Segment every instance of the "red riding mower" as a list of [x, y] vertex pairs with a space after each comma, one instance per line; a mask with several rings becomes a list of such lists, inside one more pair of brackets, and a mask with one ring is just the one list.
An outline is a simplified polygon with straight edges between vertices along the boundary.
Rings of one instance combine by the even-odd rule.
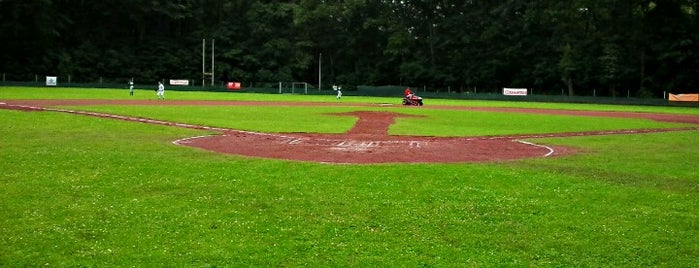
[[402, 103], [403, 105], [414, 106], [423, 106], [423, 101], [422, 97], [420, 97], [414, 94], [409, 94], [404, 97]]

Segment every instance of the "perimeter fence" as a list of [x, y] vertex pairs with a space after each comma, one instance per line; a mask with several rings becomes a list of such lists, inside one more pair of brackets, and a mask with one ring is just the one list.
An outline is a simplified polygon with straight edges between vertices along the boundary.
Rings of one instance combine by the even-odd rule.
[[[495, 100], [504, 101], [553, 102], [600, 104], [646, 105], [663, 106], [680, 106], [699, 107], [699, 103], [674, 102], [668, 101], [665, 97], [669, 92], [665, 93], [661, 96], [651, 97], [639, 97], [628, 94], [621, 96], [600, 96], [596, 94], [585, 96], [568, 96], [562, 88], [559, 95], [548, 92], [540, 93], [535, 89], [529, 89], [529, 93], [524, 96], [510, 96], [502, 94], [502, 89], [478, 90], [454, 90], [450, 88], [396, 85], [375, 86], [367, 85], [350, 86], [342, 85], [343, 97], [356, 96], [373, 96], [402, 98], [405, 87], [410, 87], [413, 92], [426, 99], [426, 104], [431, 99]], [[220, 81], [213, 85], [197, 80], [184, 80], [180, 79], [179, 82], [186, 81], [186, 85], [169, 85], [168, 80], [164, 80], [167, 90], [182, 91], [202, 91], [244, 93], [290, 94], [327, 95], [335, 95], [331, 84], [324, 84], [320, 90], [316, 84], [306, 82], [307, 86], [303, 91], [293, 88], [300, 82], [240, 82], [240, 89], [232, 90], [228, 89], [226, 82]], [[131, 78], [122, 77], [114, 78], [96, 78], [85, 80], [75, 79], [69, 76], [65, 77], [58, 76], [55, 86], [60, 87], [85, 88], [105, 88], [126, 89]], [[47, 86], [47, 76], [36, 75], [12, 76], [5, 74], [0, 74], [0, 86], [13, 86], [42, 87]], [[156, 90], [158, 81], [141, 81], [135, 80], [134, 89]]]

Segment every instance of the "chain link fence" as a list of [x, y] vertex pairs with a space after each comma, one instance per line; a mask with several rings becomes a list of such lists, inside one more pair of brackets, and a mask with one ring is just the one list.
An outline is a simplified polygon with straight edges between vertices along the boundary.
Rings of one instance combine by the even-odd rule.
[[[388, 85], [384, 86], [350, 85], [342, 85], [343, 96], [373, 96], [402, 98], [405, 87], [410, 87], [412, 91], [424, 98], [443, 99], [484, 100], [578, 103], [603, 104], [651, 105], [660, 106], [668, 105], [675, 106], [690, 106], [699, 107], [696, 103], [670, 102], [664, 97], [646, 98], [635, 97], [628, 94], [619, 97], [599, 96], [567, 96], [562, 89], [560, 94], [538, 94], [536, 90], [532, 90], [525, 96], [507, 96], [502, 94], [502, 89], [478, 90], [474, 88], [470, 90], [455, 90], [450, 87], [444, 88], [421, 86]], [[47, 80], [50, 76], [55, 78], [56, 86], [61, 87], [92, 88], [108, 88], [127, 89], [132, 78], [128, 77], [107, 78], [103, 77], [88, 79], [84, 79], [68, 76], [58, 76], [15, 74], [1, 73], [0, 78], [0, 86], [25, 86], [38, 87], [47, 86]], [[240, 82], [242, 88], [233, 92], [241, 92], [277, 94], [288, 94], [329, 95], [335, 94], [332, 90], [332, 85], [323, 85], [321, 89], [309, 82], [305, 92], [291, 89], [293, 82]], [[187, 80], [187, 85], [170, 85], [169, 80], [163, 79], [164, 84], [168, 85], [168, 90], [183, 91], [213, 91], [224, 92], [229, 91], [226, 86], [227, 82], [219, 81], [212, 85], [200, 80], [191, 79]], [[134, 80], [134, 89], [157, 89], [157, 81], [142, 81]]]

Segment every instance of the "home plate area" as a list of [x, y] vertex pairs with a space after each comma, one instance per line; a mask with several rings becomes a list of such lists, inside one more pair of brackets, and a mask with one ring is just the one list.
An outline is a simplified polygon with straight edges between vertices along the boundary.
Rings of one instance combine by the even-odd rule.
[[344, 135], [292, 134], [279, 135], [263, 133], [237, 132], [233, 131], [220, 135], [204, 136], [185, 139], [176, 142], [176, 144], [200, 148], [223, 153], [258, 157], [329, 163], [416, 163], [443, 162], [474, 162], [510, 160], [533, 157], [544, 157], [565, 152], [564, 148], [559, 149], [514, 140], [500, 139], [484, 139], [420, 137], [406, 137], [396, 136], [369, 140], [348, 138]]
[[[645, 129], [521, 135], [508, 136], [462, 137], [450, 137], [395, 136], [388, 134], [388, 130], [398, 117], [415, 117], [410, 115], [384, 111], [357, 111], [355, 112], [333, 114], [339, 116], [353, 116], [358, 118], [354, 126], [344, 134], [316, 134], [300, 133], [282, 134], [256, 133], [231, 130], [219, 135], [200, 137], [180, 141], [178, 144], [196, 147], [218, 152], [256, 157], [333, 163], [438, 163], [504, 161], [526, 158], [536, 158], [566, 155], [575, 153], [577, 149], [560, 146], [549, 146], [523, 141], [527, 139], [597, 135], [632, 134], [684, 130], [697, 130], [693, 127], [669, 129]], [[585, 112], [575, 111], [584, 116], [641, 117], [659, 121], [691, 123], [699, 123], [699, 117], [685, 116], [612, 112], [614, 113]], [[563, 113], [571, 113], [566, 111], [534, 110], [506, 110], [510, 112]]]
[[388, 135], [388, 130], [397, 117], [414, 117], [414, 116], [391, 112], [359, 111], [355, 112], [333, 114], [339, 116], [354, 116], [358, 118], [354, 126], [344, 134], [320, 134], [298, 133], [282, 134], [260, 133], [230, 130], [218, 135], [191, 138], [175, 142], [181, 145], [196, 147], [218, 152], [257, 157], [319, 162], [326, 163], [415, 163], [496, 161], [548, 156], [561, 154], [570, 151], [565, 148], [553, 148], [519, 141], [515, 138], [500, 137], [456, 138], [409, 136], [398, 136]]

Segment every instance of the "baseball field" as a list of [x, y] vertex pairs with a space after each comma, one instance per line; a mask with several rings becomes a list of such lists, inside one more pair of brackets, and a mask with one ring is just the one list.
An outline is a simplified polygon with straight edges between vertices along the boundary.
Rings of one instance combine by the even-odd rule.
[[230, 267], [499, 267], [503, 266], [588, 267], [695, 267], [699, 254], [699, 108], [689, 107], [628, 106], [426, 99], [424, 107], [402, 107], [396, 98], [311, 95], [192, 92], [166, 91], [166, 101], [156, 101], [155, 91], [137, 90], [133, 97], [125, 89], [95, 89], [0, 87], [0, 267]]

